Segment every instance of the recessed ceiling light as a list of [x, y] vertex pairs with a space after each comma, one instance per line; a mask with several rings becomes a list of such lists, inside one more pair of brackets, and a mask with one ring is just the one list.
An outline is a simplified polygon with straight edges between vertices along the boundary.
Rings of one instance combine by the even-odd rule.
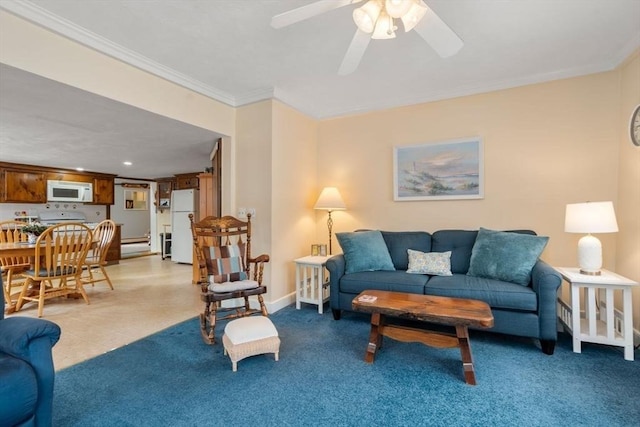
[[127, 166], [131, 166], [132, 164], [132, 162], [128, 161], [124, 161], [123, 164]]
[[79, 171], [84, 171], [84, 168], [82, 167], [77, 167], [76, 170]]

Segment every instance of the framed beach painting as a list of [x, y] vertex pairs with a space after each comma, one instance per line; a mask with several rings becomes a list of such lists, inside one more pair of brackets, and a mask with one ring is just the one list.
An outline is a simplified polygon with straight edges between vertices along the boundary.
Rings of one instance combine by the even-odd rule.
[[394, 200], [399, 201], [432, 200], [475, 199], [482, 199], [484, 194], [483, 175], [483, 152], [482, 139], [478, 137], [459, 139], [408, 146], [394, 147]]

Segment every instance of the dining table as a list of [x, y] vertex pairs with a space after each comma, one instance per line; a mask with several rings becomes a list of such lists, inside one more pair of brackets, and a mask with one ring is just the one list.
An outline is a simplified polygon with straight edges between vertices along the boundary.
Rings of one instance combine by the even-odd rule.
[[[33, 266], [36, 251], [37, 243], [21, 242], [2, 242], [0, 245], [0, 258], [8, 257], [30, 257]], [[9, 300], [5, 302], [5, 313], [8, 314], [15, 312], [16, 305], [14, 301]], [[93, 247], [98, 243], [93, 240], [92, 247]], [[44, 247], [44, 242], [40, 244]]]

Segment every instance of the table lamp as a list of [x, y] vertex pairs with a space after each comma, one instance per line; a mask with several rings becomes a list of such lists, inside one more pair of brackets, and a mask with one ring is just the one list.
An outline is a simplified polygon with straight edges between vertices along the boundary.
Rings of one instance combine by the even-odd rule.
[[591, 202], [571, 204], [567, 204], [565, 218], [565, 232], [574, 233], [587, 233], [587, 235], [582, 237], [579, 241], [578, 246], [578, 261], [580, 269], [580, 273], [588, 275], [600, 275], [600, 270], [602, 266], [602, 248], [600, 240], [590, 233], [606, 233], [617, 232], [618, 228], [613, 205], [611, 201], [605, 202]]
[[322, 210], [328, 210], [328, 219], [327, 223], [329, 234], [329, 255], [332, 255], [332, 229], [333, 221], [330, 213], [335, 210], [345, 210], [346, 206], [337, 188], [333, 187], [325, 187], [322, 191], [313, 209]]

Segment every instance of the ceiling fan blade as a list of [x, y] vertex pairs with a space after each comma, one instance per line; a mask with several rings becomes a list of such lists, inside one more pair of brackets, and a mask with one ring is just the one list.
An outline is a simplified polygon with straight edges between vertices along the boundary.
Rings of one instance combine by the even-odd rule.
[[456, 33], [429, 7], [424, 5], [428, 9], [425, 15], [422, 19], [413, 29], [437, 52], [440, 57], [444, 58], [452, 56], [458, 52], [463, 47], [464, 43]]
[[274, 16], [271, 21], [271, 26], [277, 29], [302, 21], [321, 14], [341, 7], [360, 2], [362, 0], [321, 0]]
[[346, 53], [338, 72], [339, 75], [347, 75], [356, 70], [360, 62], [371, 39], [371, 35], [358, 29], [355, 34]]

